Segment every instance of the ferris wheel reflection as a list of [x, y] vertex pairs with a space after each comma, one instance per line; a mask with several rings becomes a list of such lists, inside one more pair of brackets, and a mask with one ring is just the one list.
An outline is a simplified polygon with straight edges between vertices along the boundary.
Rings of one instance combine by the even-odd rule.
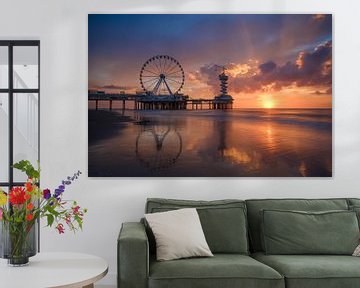
[[139, 132], [136, 141], [135, 149], [136, 157], [149, 171], [155, 174], [165, 171], [175, 164], [179, 158], [182, 152], [182, 138], [179, 132], [171, 125], [162, 125], [152, 124], [142, 121], [139, 124]]

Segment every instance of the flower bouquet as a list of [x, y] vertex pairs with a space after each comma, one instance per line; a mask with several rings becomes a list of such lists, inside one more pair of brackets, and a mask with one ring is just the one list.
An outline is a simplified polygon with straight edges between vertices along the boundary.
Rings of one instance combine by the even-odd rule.
[[60, 235], [65, 232], [66, 226], [71, 231], [82, 229], [83, 219], [86, 209], [81, 209], [79, 205], [74, 201], [69, 202], [63, 199], [63, 193], [68, 185], [69, 185], [80, 176], [81, 172], [79, 171], [72, 176], [67, 177], [53, 192], [48, 189], [41, 190], [38, 185], [40, 178], [40, 169], [35, 169], [29, 161], [23, 160], [13, 165], [13, 167], [20, 170], [26, 174], [28, 178], [23, 187], [12, 187], [7, 195], [0, 187], [0, 224], [1, 228], [0, 249], [0, 257], [8, 259], [8, 264], [16, 266], [28, 264], [29, 257], [36, 255], [36, 224], [39, 218], [45, 218], [49, 227], [54, 227]]

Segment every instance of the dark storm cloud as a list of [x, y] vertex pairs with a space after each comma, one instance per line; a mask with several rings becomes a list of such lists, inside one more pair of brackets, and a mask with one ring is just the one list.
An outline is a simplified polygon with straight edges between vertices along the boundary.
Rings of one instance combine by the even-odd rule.
[[121, 89], [123, 90], [131, 88], [127, 86], [111, 85], [103, 85], [105, 86], [101, 86], [101, 88], [106, 89]]
[[285, 65], [281, 66], [272, 73], [272, 77], [270, 77], [269, 81], [277, 81], [283, 83], [284, 86], [288, 85], [294, 82], [299, 86], [313, 86], [317, 85], [326, 86], [331, 85], [332, 77], [332, 42], [330, 40], [324, 44], [317, 46], [314, 51], [300, 52], [295, 62], [287, 62]]
[[121, 90], [136, 89], [136, 87], [134, 86], [126, 86], [110, 84], [111, 85], [92, 85], [90, 84], [91, 87], [89, 88], [93, 89], [97, 89], [112, 90]]
[[259, 64], [259, 68], [263, 74], [266, 74], [271, 72], [277, 67], [276, 63], [273, 62], [273, 61], [269, 61], [267, 62], [260, 65]]

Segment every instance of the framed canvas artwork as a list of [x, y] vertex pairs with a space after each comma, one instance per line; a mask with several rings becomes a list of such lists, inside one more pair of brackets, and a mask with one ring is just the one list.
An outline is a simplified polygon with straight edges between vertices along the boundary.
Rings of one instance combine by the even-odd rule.
[[88, 116], [89, 126], [88, 169], [90, 177], [327, 177], [332, 175], [332, 15], [328, 14], [89, 14], [88, 19]]

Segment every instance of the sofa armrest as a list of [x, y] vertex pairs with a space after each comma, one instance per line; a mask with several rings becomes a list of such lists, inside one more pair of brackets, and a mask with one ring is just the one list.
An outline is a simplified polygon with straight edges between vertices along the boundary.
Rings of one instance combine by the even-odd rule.
[[148, 240], [144, 225], [140, 223], [123, 223], [119, 234], [117, 246], [118, 258], [118, 266], [117, 270], [118, 276], [118, 288], [147, 288], [148, 284], [149, 264], [149, 247]]

